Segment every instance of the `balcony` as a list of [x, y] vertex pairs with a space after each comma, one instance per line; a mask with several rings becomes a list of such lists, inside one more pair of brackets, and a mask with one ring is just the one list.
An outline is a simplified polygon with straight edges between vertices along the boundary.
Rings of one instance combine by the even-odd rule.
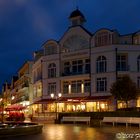
[[90, 72], [86, 71], [84, 72], [74, 72], [66, 73], [66, 72], [61, 74], [61, 76], [70, 76], [79, 75], [86, 74], [90, 74]]
[[124, 66], [119, 66], [117, 67], [117, 71], [129, 71], [130, 70], [130, 66], [128, 65]]
[[62, 96], [67, 98], [78, 97], [86, 97], [90, 95], [90, 93], [88, 92], [84, 93], [75, 93], [67, 94], [63, 94]]

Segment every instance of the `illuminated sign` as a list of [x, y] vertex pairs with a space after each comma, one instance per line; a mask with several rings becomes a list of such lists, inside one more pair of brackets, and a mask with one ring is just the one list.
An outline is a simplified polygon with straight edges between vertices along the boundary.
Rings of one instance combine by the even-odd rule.
[[81, 100], [71, 99], [67, 99], [67, 101], [72, 102], [79, 102]]

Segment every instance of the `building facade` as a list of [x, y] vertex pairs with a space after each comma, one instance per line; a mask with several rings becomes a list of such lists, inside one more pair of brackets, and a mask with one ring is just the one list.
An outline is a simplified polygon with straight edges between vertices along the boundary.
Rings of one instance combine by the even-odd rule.
[[6, 107], [7, 106], [11, 104], [11, 99], [10, 88], [10, 84], [7, 83], [9, 82], [5, 82], [2, 87], [2, 93], [3, 99], [5, 103]]
[[22, 107], [23, 105], [23, 110], [25, 106], [26, 107], [25, 111], [24, 109], [25, 115], [31, 114], [32, 109], [31, 111], [29, 107], [29, 106], [32, 102], [33, 97], [32, 96], [33, 91], [32, 84], [32, 67], [33, 63], [32, 61], [28, 61], [24, 63], [18, 71], [18, 76], [14, 76], [12, 79], [10, 91], [11, 104], [11, 108], [14, 105], [20, 105]]
[[[35, 53], [33, 66], [32, 70], [33, 78], [33, 106], [32, 104], [33, 113], [46, 112], [61, 112], [84, 111], [88, 112], [99, 111], [110, 111], [115, 110], [116, 103], [110, 92], [110, 88], [113, 82], [115, 82], [117, 78], [120, 78], [125, 75], [129, 75], [130, 77], [137, 85], [140, 89], [140, 32], [138, 32], [126, 35], [120, 35], [117, 30], [101, 29], [95, 32], [96, 33], [91, 33], [84, 28], [84, 22], [86, 21], [84, 15], [77, 9], [71, 13], [69, 18], [71, 25], [64, 34], [59, 41], [53, 40], [49, 40], [44, 43], [42, 47], [43, 49]], [[139, 99], [136, 101], [130, 101], [129, 106], [135, 106], [140, 107], [140, 101]], [[119, 103], [118, 106], [119, 108], [123, 107], [124, 103]], [[61, 97], [57, 96], [61, 92]], [[54, 96], [50, 96], [53, 92]]]

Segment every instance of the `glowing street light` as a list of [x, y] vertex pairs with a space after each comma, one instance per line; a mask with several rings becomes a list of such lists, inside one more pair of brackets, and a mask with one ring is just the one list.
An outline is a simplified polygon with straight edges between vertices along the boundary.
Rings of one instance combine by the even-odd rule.
[[54, 97], [56, 101], [55, 102], [55, 106], [56, 118], [56, 122], [58, 120], [58, 116], [57, 103], [59, 98], [63, 96], [62, 95], [61, 93], [58, 93], [58, 95], [56, 95], [53, 93], [50, 94], [50, 95], [53, 100]]
[[15, 96], [11, 96], [13, 97], [10, 99], [14, 100], [15, 98]]
[[54, 93], [51, 93], [51, 98], [54, 98]]

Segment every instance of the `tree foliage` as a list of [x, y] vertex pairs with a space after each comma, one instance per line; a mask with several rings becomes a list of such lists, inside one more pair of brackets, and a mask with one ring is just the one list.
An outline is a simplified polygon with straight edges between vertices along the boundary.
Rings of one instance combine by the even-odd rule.
[[136, 84], [132, 81], [130, 77], [126, 75], [127, 76], [124, 76], [120, 79], [119, 79], [115, 82], [112, 84], [110, 91], [115, 98], [116, 99], [121, 101], [125, 101], [127, 105], [128, 103], [128, 101], [134, 99], [136, 99], [138, 94], [138, 92]]

